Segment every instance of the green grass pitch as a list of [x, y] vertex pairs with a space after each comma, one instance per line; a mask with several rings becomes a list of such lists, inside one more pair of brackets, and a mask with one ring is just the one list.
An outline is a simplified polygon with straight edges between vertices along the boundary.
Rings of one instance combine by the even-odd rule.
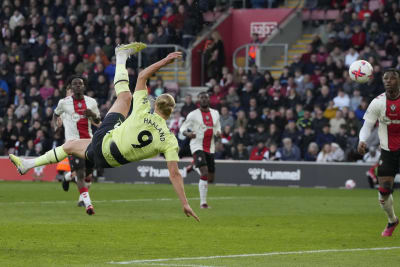
[[[70, 193], [63, 192], [59, 183], [0, 182], [0, 266], [122, 266], [115, 263], [126, 263], [130, 266], [192, 266], [197, 267], [214, 266], [400, 266], [400, 228], [389, 238], [382, 238], [380, 234], [386, 223], [386, 218], [378, 203], [376, 190], [355, 190], [265, 187], [231, 187], [209, 186], [209, 203], [212, 209], [200, 211], [197, 186], [187, 185], [186, 190], [191, 205], [200, 217], [201, 223], [185, 217], [171, 185], [97, 184], [93, 184], [91, 194], [96, 212], [95, 216], [87, 216], [83, 209], [76, 206], [78, 195], [75, 185], [71, 185]], [[352, 250], [358, 248], [390, 248], [379, 250]], [[394, 196], [396, 207], [400, 206], [397, 191]], [[158, 261], [144, 261], [162, 259]]]

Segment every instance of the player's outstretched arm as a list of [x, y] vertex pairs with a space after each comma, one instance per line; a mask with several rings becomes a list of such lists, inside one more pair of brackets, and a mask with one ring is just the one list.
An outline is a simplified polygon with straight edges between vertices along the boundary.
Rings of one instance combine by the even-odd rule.
[[139, 73], [135, 89], [135, 91], [142, 90], [147, 90], [146, 85], [147, 80], [155, 73], [161, 68], [173, 62], [173, 61], [182, 57], [182, 53], [180, 52], [174, 52], [169, 54], [168, 55], [168, 56], [161, 60], [149, 66]]
[[183, 180], [178, 168], [178, 165], [176, 161], [167, 161], [167, 164], [170, 175], [170, 180], [182, 204], [184, 213], [189, 217], [190, 216], [194, 217], [197, 221], [199, 221], [199, 217], [193, 211], [188, 203], [185, 193], [184, 189]]
[[363, 155], [366, 153], [367, 146], [366, 142], [370, 135], [373, 128], [375, 124], [371, 122], [366, 120], [363, 125], [360, 131], [359, 136], [359, 140], [358, 149], [357, 149], [360, 154]]

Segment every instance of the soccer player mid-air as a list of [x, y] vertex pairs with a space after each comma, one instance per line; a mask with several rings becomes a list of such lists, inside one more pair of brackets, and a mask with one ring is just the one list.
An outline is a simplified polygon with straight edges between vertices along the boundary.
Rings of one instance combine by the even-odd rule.
[[208, 93], [202, 91], [198, 96], [200, 103], [200, 108], [197, 109], [189, 113], [186, 119], [180, 129], [180, 132], [185, 136], [191, 139], [190, 142], [190, 147], [194, 160], [195, 167], [199, 169], [200, 175], [199, 185], [200, 201], [200, 208], [209, 208], [207, 202], [208, 182], [213, 183], [215, 176], [215, 162], [214, 158], [215, 146], [215, 136], [221, 136], [220, 116], [218, 111], [210, 108], [209, 97]]
[[366, 141], [370, 135], [371, 131], [377, 121], [379, 121], [378, 132], [381, 150], [381, 156], [378, 167], [379, 197], [380, 204], [382, 208], [386, 213], [388, 217], [388, 223], [381, 236], [391, 236], [393, 232], [399, 223], [399, 221], [394, 212], [392, 192], [393, 193], [394, 178], [400, 169], [400, 78], [400, 74], [399, 70], [393, 69], [389, 69], [384, 72], [383, 81], [385, 92], [372, 100], [364, 116], [364, 124], [361, 129], [359, 135], [359, 139], [358, 152], [363, 155], [366, 153], [367, 147]]
[[166, 160], [171, 182], [182, 204], [184, 213], [189, 216], [199, 219], [189, 205], [185, 194], [183, 180], [178, 168], [178, 143], [176, 137], [168, 129], [166, 121], [174, 110], [175, 104], [174, 98], [168, 94], [163, 94], [156, 98], [154, 113], [150, 113], [150, 104], [148, 98], [146, 83], [149, 78], [161, 68], [182, 57], [181, 52], [171, 53], [165, 58], [148, 67], [139, 73], [133, 98], [133, 104], [131, 116], [127, 117], [132, 101], [132, 95], [129, 88], [129, 77], [125, 65], [129, 56], [147, 47], [142, 43], [132, 43], [125, 45], [117, 46], [115, 50], [116, 56], [116, 71], [114, 79], [114, 87], [116, 91], [117, 98], [108, 112], [101, 125], [91, 139], [85, 139], [69, 140], [61, 146], [57, 147], [34, 159], [23, 159], [10, 154], [10, 158], [20, 173], [24, 174], [32, 168], [61, 161], [69, 155], [73, 155], [85, 159], [90, 163], [94, 163], [96, 167], [103, 168], [117, 167], [127, 163], [153, 157], [162, 152]]
[[[83, 138], [92, 138], [92, 123], [98, 126], [100, 122], [100, 114], [96, 100], [88, 96], [84, 95], [84, 90], [87, 89], [85, 78], [75, 75], [67, 79], [66, 90], [71, 93], [64, 98], [60, 100], [53, 114], [53, 126], [56, 131], [58, 127], [64, 126], [64, 133], [66, 141]], [[90, 215], [94, 214], [94, 209], [89, 196], [89, 187], [92, 177], [93, 168], [86, 168], [86, 163], [84, 159], [70, 155], [68, 157], [71, 168], [71, 172], [68, 172], [64, 177], [62, 183], [64, 191], [68, 191], [70, 181], [75, 180], [80, 194], [78, 204], [79, 206], [84, 205], [88, 214]]]

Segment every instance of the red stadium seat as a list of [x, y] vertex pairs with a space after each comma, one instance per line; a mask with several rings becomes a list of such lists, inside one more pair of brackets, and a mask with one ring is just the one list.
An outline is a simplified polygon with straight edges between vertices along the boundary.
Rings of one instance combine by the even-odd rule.
[[338, 10], [328, 10], [326, 13], [326, 19], [329, 20], [336, 20], [339, 15], [340, 11]]
[[373, 11], [377, 9], [379, 9], [379, 8], [381, 4], [378, 0], [372, 0], [370, 1], [369, 2], [369, 10]]
[[324, 20], [326, 19], [325, 17], [325, 13], [327, 13], [323, 10], [315, 10], [313, 11], [312, 11], [311, 15], [311, 19], [314, 20]]
[[306, 21], [311, 19], [311, 14], [310, 10], [303, 10], [302, 13], [302, 20]]
[[383, 68], [387, 68], [392, 67], [392, 61], [390, 60], [383, 60], [385, 61], [381, 61], [381, 65]]

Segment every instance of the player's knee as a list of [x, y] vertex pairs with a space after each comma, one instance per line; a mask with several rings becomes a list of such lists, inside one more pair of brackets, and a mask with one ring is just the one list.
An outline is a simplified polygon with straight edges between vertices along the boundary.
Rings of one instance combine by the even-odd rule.
[[132, 94], [129, 92], [121, 92], [118, 96], [119, 100], [120, 98], [122, 102], [123, 101], [126, 105], [130, 105], [132, 101]]
[[65, 142], [63, 146], [62, 146], [64, 150], [68, 155], [72, 155], [72, 154], [74, 150], [74, 148], [75, 140], [69, 140]]
[[393, 187], [391, 182], [385, 182], [381, 185], [383, 186], [379, 186], [378, 190], [381, 195], [384, 196], [388, 196], [393, 193]]

